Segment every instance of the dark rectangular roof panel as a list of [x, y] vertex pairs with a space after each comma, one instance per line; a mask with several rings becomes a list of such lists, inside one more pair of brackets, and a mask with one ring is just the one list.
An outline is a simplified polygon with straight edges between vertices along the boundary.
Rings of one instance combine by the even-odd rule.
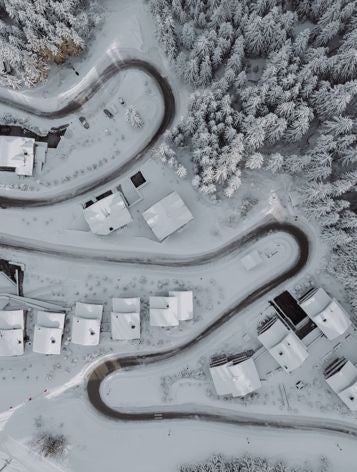
[[300, 306], [297, 301], [288, 291], [281, 292], [281, 294], [274, 298], [272, 304], [276, 308], [285, 315], [285, 317], [289, 319], [294, 326], [296, 326], [308, 316]]

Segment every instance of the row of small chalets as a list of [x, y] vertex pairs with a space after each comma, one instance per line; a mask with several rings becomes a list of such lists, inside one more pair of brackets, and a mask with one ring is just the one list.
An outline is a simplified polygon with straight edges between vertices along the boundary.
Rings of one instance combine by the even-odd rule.
[[[191, 320], [193, 316], [193, 291], [170, 291], [168, 296], [153, 296], [149, 298], [150, 308], [150, 325], [157, 327], [171, 327], [178, 326], [181, 321]], [[35, 314], [35, 323], [32, 347], [34, 352], [42, 354], [60, 354], [66, 316], [65, 312], [53, 312], [38, 310]], [[133, 298], [113, 298], [111, 316], [111, 339], [116, 340], [131, 340], [140, 339], [141, 333], [141, 301], [139, 297]], [[101, 327], [104, 305], [76, 302], [72, 319], [70, 340], [74, 344], [85, 346], [94, 346], [99, 344], [100, 340]], [[24, 333], [25, 329], [24, 316], [24, 310], [1, 310], [0, 315], [0, 356], [18, 356], [24, 354]]]

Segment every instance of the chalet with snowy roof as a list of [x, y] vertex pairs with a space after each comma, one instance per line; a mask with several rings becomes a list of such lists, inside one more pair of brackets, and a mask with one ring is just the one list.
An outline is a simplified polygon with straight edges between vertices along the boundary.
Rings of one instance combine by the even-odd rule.
[[18, 356], [24, 353], [24, 310], [0, 310], [0, 356]]
[[234, 397], [243, 397], [257, 390], [261, 387], [261, 382], [253, 358], [244, 353], [228, 357], [226, 355], [216, 356], [211, 359], [210, 365], [209, 369], [217, 395], [230, 395]]
[[143, 213], [143, 217], [159, 241], [162, 241], [172, 234], [180, 229], [193, 219], [193, 215], [187, 207], [181, 197], [176, 192], [172, 192], [161, 200], [153, 205], [145, 211]]
[[26, 137], [10, 136], [0, 136], [0, 170], [12, 171], [13, 172], [20, 176], [31, 176], [33, 173], [35, 149], [35, 139]]
[[93, 233], [99, 235], [107, 235], [114, 231], [127, 225], [133, 220], [127, 206], [127, 205], [121, 192], [109, 190], [92, 200], [86, 202], [83, 207], [83, 211], [84, 217], [90, 228]]
[[61, 348], [65, 318], [65, 313], [55, 312], [37, 311], [36, 322], [34, 330], [33, 347], [34, 352], [42, 354], [53, 354], [57, 355], [61, 353]]
[[179, 325], [178, 310], [178, 299], [174, 296], [166, 297], [154, 296], [150, 298], [150, 325], [158, 327], [173, 327]]
[[140, 338], [140, 298], [113, 298], [112, 301], [113, 310], [111, 313], [111, 336], [113, 340], [132, 340]]
[[261, 326], [258, 331], [258, 339], [269, 352], [272, 356], [285, 371], [289, 373], [301, 366], [308, 356], [308, 352], [304, 344], [293, 331], [288, 328], [279, 318], [273, 317]]
[[331, 388], [351, 411], [357, 411], [357, 367], [348, 360], [341, 358], [342, 359], [337, 359], [328, 366], [324, 373], [326, 381]]
[[101, 322], [103, 311], [103, 305], [76, 302], [75, 313], [72, 320], [72, 326], [71, 337], [72, 343], [82, 345], [91, 346], [99, 344]]
[[193, 295], [192, 291], [169, 291], [169, 296], [177, 298], [177, 315], [179, 321], [185, 321], [193, 319]]
[[348, 315], [341, 305], [322, 288], [314, 288], [308, 292], [299, 301], [301, 307], [311, 319], [321, 330], [328, 339], [332, 340], [344, 334], [351, 325], [351, 321]]

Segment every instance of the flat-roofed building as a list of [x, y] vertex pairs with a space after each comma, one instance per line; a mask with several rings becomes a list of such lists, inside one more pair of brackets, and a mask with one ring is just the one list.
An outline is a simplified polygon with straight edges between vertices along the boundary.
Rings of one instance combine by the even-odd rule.
[[89, 201], [84, 204], [83, 214], [92, 232], [98, 235], [107, 235], [116, 230], [129, 224], [133, 220], [122, 195], [120, 192], [114, 192], [110, 190], [99, 196], [94, 200]]
[[263, 260], [260, 254], [257, 250], [253, 250], [241, 258], [241, 262], [245, 270], [249, 271], [254, 269], [262, 264]]
[[61, 347], [65, 318], [65, 314], [61, 312], [52, 312], [38, 311], [37, 314], [34, 332], [33, 347], [33, 351], [42, 354], [55, 354], [57, 355], [61, 353]]
[[325, 371], [325, 377], [326, 381], [331, 388], [351, 411], [357, 411], [357, 367], [350, 361], [344, 358], [340, 359], [336, 359]]
[[26, 137], [12, 136], [0, 136], [0, 169], [16, 172], [17, 175], [26, 176], [31, 176], [33, 173], [35, 149], [35, 139]]
[[231, 395], [234, 397], [243, 397], [255, 391], [261, 387], [261, 383], [255, 363], [252, 357], [249, 357], [244, 353], [230, 358], [224, 355], [212, 358], [211, 361], [209, 370], [214, 384], [217, 395]]
[[18, 356], [24, 353], [24, 310], [0, 310], [0, 356]]
[[160, 327], [173, 327], [179, 325], [178, 312], [178, 301], [176, 297], [160, 297], [154, 296], [150, 298], [150, 325]]
[[181, 197], [176, 192], [172, 192], [161, 200], [143, 212], [143, 217], [159, 241], [162, 241], [169, 236], [184, 226], [193, 219], [193, 215], [185, 204]]
[[301, 307], [311, 319], [321, 330], [328, 339], [332, 340], [340, 336], [346, 332], [351, 325], [351, 321], [348, 315], [341, 305], [322, 288], [315, 288], [308, 292], [299, 301]]
[[98, 345], [99, 343], [101, 322], [103, 311], [103, 305], [76, 302], [75, 313], [72, 320], [72, 328], [71, 339], [73, 344], [88, 345]]
[[192, 291], [169, 291], [169, 297], [177, 297], [178, 309], [178, 317], [179, 321], [184, 321], [193, 319], [193, 295]]
[[111, 313], [111, 335], [113, 340], [131, 340], [140, 338], [140, 298], [137, 297], [133, 298], [112, 298], [113, 311]]
[[297, 336], [294, 332], [287, 328], [287, 326], [278, 318], [272, 318], [259, 329], [258, 334], [258, 339], [285, 371], [289, 373], [301, 366], [308, 356], [308, 352], [305, 345]]

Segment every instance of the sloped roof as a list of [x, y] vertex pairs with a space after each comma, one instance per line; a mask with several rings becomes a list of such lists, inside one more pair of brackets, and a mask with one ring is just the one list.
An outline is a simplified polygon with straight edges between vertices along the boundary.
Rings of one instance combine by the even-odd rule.
[[104, 305], [87, 303], [77, 302], [75, 308], [75, 315], [79, 317], [88, 318], [93, 318], [101, 319], [102, 317], [103, 310], [103, 306]]
[[169, 291], [169, 297], [177, 297], [178, 307], [178, 317], [179, 321], [184, 321], [193, 319], [193, 295], [192, 291]]
[[235, 364], [231, 361], [224, 364], [219, 365], [209, 368], [210, 372], [216, 391], [218, 395], [231, 395], [234, 397], [242, 397], [260, 388], [261, 384], [254, 360], [251, 357]]
[[14, 329], [18, 328], [20, 329], [24, 329], [24, 310], [0, 310], [0, 329]]
[[353, 365], [351, 361], [347, 361], [340, 370], [326, 379], [326, 381], [328, 384], [342, 400], [350, 410], [357, 411], [357, 368]]
[[95, 202], [83, 210], [84, 216], [92, 232], [98, 235], [107, 235], [113, 231], [125, 226], [133, 220], [130, 213], [120, 192], [115, 192]]
[[285, 326], [281, 320], [277, 318], [273, 324], [266, 330], [261, 333], [258, 337], [259, 340], [281, 366], [288, 372], [290, 372], [301, 366], [304, 361], [308, 356], [308, 352], [302, 341], [290, 330]]
[[140, 313], [136, 313], [132, 312], [128, 313], [123, 313], [111, 312], [111, 331], [113, 340], [131, 340], [140, 338]]
[[60, 354], [61, 350], [61, 346], [63, 330], [60, 328], [48, 327], [36, 325], [34, 330], [33, 347], [33, 351], [38, 353], [45, 354]]
[[143, 212], [143, 216], [146, 221], [159, 241], [161, 241], [185, 225], [193, 219], [193, 215], [187, 207], [181, 197], [176, 192], [172, 192], [161, 200], [153, 205], [145, 211]]
[[53, 328], [57, 328], [63, 330], [64, 326], [65, 318], [65, 313], [61, 312], [51, 312], [43, 311], [39, 310], [38, 312], [37, 310], [36, 324], [43, 327]]
[[326, 293], [324, 289], [320, 288], [315, 291], [311, 292], [311, 295], [307, 294], [306, 296], [300, 304], [303, 309], [307, 314], [315, 323], [318, 326], [328, 339], [334, 339], [347, 331], [351, 324], [351, 320], [340, 304]]
[[233, 396], [244, 396], [254, 391], [255, 391], [261, 387], [261, 383], [256, 367], [254, 360], [250, 358], [243, 361], [232, 365], [228, 365], [228, 369], [232, 375], [234, 385]]
[[14, 168], [17, 175], [31, 176], [33, 172], [35, 139], [34, 138], [10, 136], [0, 136], [0, 167]]
[[24, 352], [23, 329], [19, 328], [13, 329], [0, 329], [0, 356], [15, 356], [22, 355]]
[[178, 303], [176, 297], [150, 297], [150, 322], [151, 326], [168, 327], [175, 326], [179, 326], [178, 311]]
[[71, 341], [75, 344], [86, 345], [98, 345], [99, 343], [100, 331], [101, 319], [95, 318], [82, 318], [77, 316], [73, 316], [72, 323]]
[[140, 298], [138, 297], [124, 297], [120, 298], [113, 298], [112, 300], [113, 312], [122, 313], [140, 313]]

